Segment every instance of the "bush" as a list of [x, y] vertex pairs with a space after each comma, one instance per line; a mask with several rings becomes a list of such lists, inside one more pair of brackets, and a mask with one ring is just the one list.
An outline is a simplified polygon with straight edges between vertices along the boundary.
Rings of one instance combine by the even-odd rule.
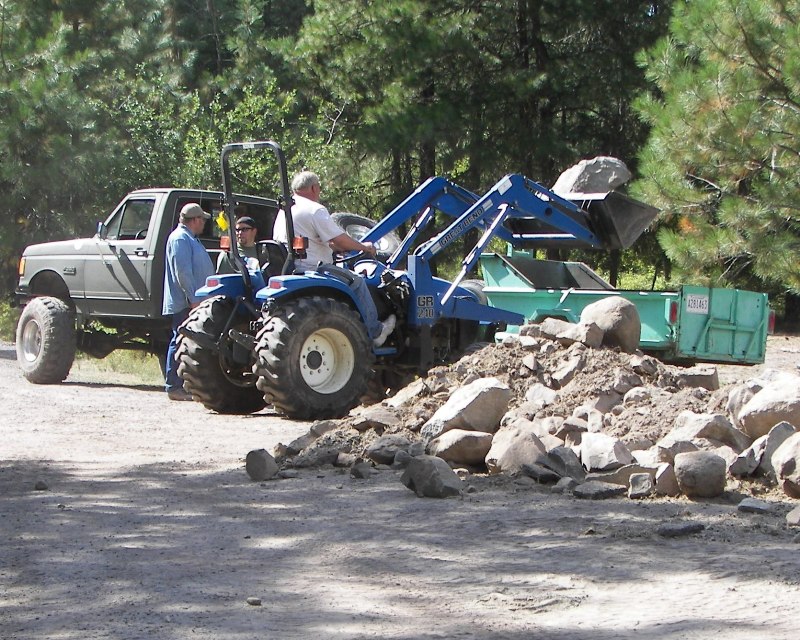
[[12, 307], [10, 301], [3, 299], [0, 303], [0, 340], [9, 341], [15, 341], [16, 326], [20, 315], [20, 309]]

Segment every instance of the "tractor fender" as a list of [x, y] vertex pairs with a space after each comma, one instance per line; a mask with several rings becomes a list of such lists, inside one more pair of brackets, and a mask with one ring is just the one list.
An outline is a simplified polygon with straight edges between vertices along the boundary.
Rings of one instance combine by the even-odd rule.
[[299, 275], [284, 275], [272, 277], [268, 286], [256, 292], [256, 304], [280, 303], [302, 297], [319, 296], [342, 300], [358, 311], [362, 318], [366, 315], [352, 289], [348, 278], [341, 278], [329, 273], [324, 275], [316, 272], [309, 272]]
[[[222, 274], [209, 276], [206, 280], [206, 284], [197, 290], [196, 294], [204, 298], [208, 298], [216, 296], [222, 296], [230, 298], [237, 298], [245, 295], [245, 286], [243, 278], [240, 274], [235, 273], [233, 274]], [[263, 275], [259, 272], [250, 272], [251, 281], [254, 289], [257, 290], [263, 289], [266, 285]]]

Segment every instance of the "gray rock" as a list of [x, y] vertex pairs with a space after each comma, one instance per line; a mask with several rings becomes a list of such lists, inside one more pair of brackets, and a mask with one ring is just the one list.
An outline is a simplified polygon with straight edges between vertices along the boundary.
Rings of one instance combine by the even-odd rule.
[[695, 451], [697, 452], [681, 453], [675, 456], [674, 469], [679, 488], [683, 494], [689, 497], [716, 497], [724, 493], [727, 466], [724, 459], [717, 455], [706, 451]]
[[363, 461], [357, 462], [350, 468], [350, 476], [356, 479], [368, 479], [372, 475], [373, 471], [372, 465], [370, 463]]
[[491, 447], [485, 459], [485, 463], [490, 474], [505, 473], [512, 474], [520, 472], [523, 464], [544, 464], [547, 458], [547, 451], [541, 441], [532, 429], [516, 426], [508, 426], [500, 429], [494, 436]]
[[407, 451], [403, 450], [398, 450], [392, 463], [392, 468], [397, 469], [405, 469], [413, 456]]
[[554, 192], [563, 197], [568, 197], [573, 194], [607, 193], [627, 183], [632, 177], [631, 173], [622, 161], [610, 156], [598, 156], [593, 158], [582, 160], [561, 173], [552, 188]]
[[654, 493], [655, 489], [654, 478], [650, 473], [635, 473], [630, 475], [628, 491], [628, 497], [632, 499], [640, 499], [648, 497]]
[[39, 491], [45, 491], [49, 490], [49, 487], [46, 482], [40, 479], [35, 482], [34, 486], [34, 490]]
[[411, 443], [407, 437], [399, 434], [389, 434], [379, 438], [367, 447], [364, 455], [378, 464], [392, 464], [398, 451], [403, 450], [407, 451]]
[[785, 421], [796, 426], [800, 424], [800, 385], [789, 382], [783, 382], [766, 386], [752, 397], [741, 409], [738, 417], [743, 431], [754, 439], [766, 434], [778, 423]]
[[610, 347], [618, 347], [624, 352], [633, 353], [638, 350], [641, 332], [641, 324], [637, 307], [630, 301], [618, 296], [610, 296], [587, 305], [581, 313], [580, 319], [582, 323], [595, 323], [603, 332], [602, 345]]
[[427, 392], [427, 387], [424, 379], [417, 379], [405, 387], [399, 390], [396, 394], [384, 401], [387, 406], [398, 408], [412, 403], [421, 395]]
[[746, 403], [759, 391], [763, 388], [763, 384], [752, 379], [735, 386], [729, 392], [725, 407], [727, 413], [737, 427], [741, 428], [741, 424], [739, 418], [739, 413]]
[[769, 514], [773, 512], [772, 506], [767, 502], [753, 498], [744, 498], [737, 506], [737, 511], [748, 513], [765, 514]]
[[793, 498], [800, 498], [800, 431], [788, 437], [777, 449], [770, 460], [778, 482], [786, 495]]
[[731, 446], [737, 453], [742, 451], [751, 445], [752, 439], [734, 426], [727, 417], [721, 414], [697, 414], [689, 410], [681, 412], [675, 420], [673, 429], [663, 438], [658, 442], [659, 446], [670, 449], [675, 443], [683, 441], [694, 442], [701, 438], [716, 441]]
[[631, 454], [622, 442], [603, 433], [587, 433], [582, 434], [580, 449], [580, 458], [584, 468], [590, 471], [595, 470], [599, 471], [615, 469], [634, 462]]
[[620, 485], [596, 481], [589, 481], [581, 484], [574, 488], [573, 495], [578, 498], [587, 499], [606, 499], [626, 494], [626, 488]]
[[653, 479], [655, 478], [656, 468], [648, 468], [635, 464], [629, 464], [612, 471], [606, 472], [587, 473], [586, 480], [595, 480], [627, 487], [629, 486], [631, 476], [637, 474], [644, 474], [648, 475]]
[[546, 461], [544, 461], [544, 465], [562, 476], [570, 477], [579, 482], [583, 482], [586, 476], [585, 471], [577, 455], [571, 448], [564, 446], [548, 449]]
[[569, 359], [552, 373], [552, 379], [562, 388], [571, 382], [574, 377], [584, 368], [586, 361], [584, 355], [575, 355]]
[[463, 482], [444, 460], [435, 456], [421, 455], [411, 459], [408, 466], [401, 477], [401, 482], [419, 497], [445, 498], [460, 495], [463, 487]]
[[563, 477], [550, 489], [554, 493], [561, 493], [572, 492], [580, 483], [573, 478], [569, 477]]
[[682, 537], [699, 533], [705, 529], [705, 525], [700, 523], [686, 522], [680, 522], [676, 523], [663, 523], [657, 527], [656, 532], [660, 536], [669, 538]]
[[264, 449], [251, 450], [246, 456], [245, 465], [247, 473], [251, 480], [259, 482], [270, 479], [276, 475], [280, 469], [275, 459]]
[[398, 412], [394, 407], [377, 404], [369, 407], [364, 410], [360, 416], [362, 420], [366, 421], [370, 428], [374, 429], [379, 433], [401, 425], [401, 421]]
[[776, 450], [792, 435], [798, 431], [794, 425], [784, 421], [777, 424], [770, 430], [766, 437], [763, 452], [756, 472], [775, 480], [776, 476], [775, 470], [772, 465], [772, 457]]
[[673, 465], [669, 463], [663, 463], [657, 467], [655, 475], [655, 490], [657, 495], [672, 496], [678, 496], [680, 492]]
[[653, 445], [647, 449], [641, 450], [631, 450], [631, 453], [636, 463], [645, 467], [650, 467], [655, 468], [662, 463], [673, 463], [674, 457], [668, 448], [657, 445]]
[[800, 527], [800, 506], [797, 506], [789, 512], [786, 516], [787, 525], [790, 527]]
[[693, 367], [681, 370], [677, 376], [677, 380], [679, 387], [695, 387], [702, 388], [713, 391], [720, 388], [717, 370], [716, 366], [706, 365], [697, 365]]
[[525, 394], [525, 401], [532, 403], [540, 409], [552, 404], [557, 400], [558, 392], [540, 383], [535, 383], [529, 387]]
[[506, 384], [495, 378], [481, 378], [456, 390], [442, 407], [440, 407], [421, 429], [421, 435], [428, 440], [432, 440], [448, 430], [457, 428], [492, 433], [498, 428], [501, 419], [507, 410], [511, 395], [511, 390]]
[[728, 470], [731, 475], [735, 477], [740, 477], [749, 476], [755, 473], [759, 466], [766, 448], [767, 436], [765, 435], [757, 439], [746, 449], [739, 454], [734, 462], [730, 464]]
[[451, 429], [431, 441], [428, 446], [428, 453], [450, 462], [458, 464], [475, 465], [483, 464], [492, 444], [493, 436], [489, 433], [456, 429]]
[[635, 355], [630, 359], [630, 364], [632, 368], [637, 374], [647, 376], [653, 376], [658, 372], [659, 364], [658, 360], [657, 360], [651, 356]]
[[552, 470], [536, 463], [532, 463], [530, 464], [523, 464], [521, 468], [521, 473], [528, 477], [532, 478], [538, 482], [543, 484], [556, 483], [561, 479], [560, 475]]

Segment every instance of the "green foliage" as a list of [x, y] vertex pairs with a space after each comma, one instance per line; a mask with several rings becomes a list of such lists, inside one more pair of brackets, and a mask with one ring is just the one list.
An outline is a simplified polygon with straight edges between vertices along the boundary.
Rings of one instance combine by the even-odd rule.
[[636, 105], [653, 129], [651, 138], [640, 156], [643, 179], [636, 187], [643, 198], [664, 210], [659, 240], [681, 278], [697, 283], [800, 292], [800, 219], [795, 201], [800, 181], [800, 119], [797, 114], [800, 101], [800, 2], [776, 0], [704, 0], [677, 4], [669, 35], [640, 58], [660, 93], [643, 96]]
[[11, 341], [15, 340], [16, 327], [19, 317], [19, 309], [12, 307], [10, 303], [6, 300], [0, 300], [0, 340]]

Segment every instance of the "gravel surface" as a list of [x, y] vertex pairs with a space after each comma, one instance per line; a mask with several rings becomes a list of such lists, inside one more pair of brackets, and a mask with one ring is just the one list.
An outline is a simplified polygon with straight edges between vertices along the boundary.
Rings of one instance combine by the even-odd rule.
[[[800, 599], [800, 531], [786, 527], [785, 514], [799, 504], [757, 484], [732, 484], [721, 499], [691, 501], [683, 499], [580, 501], [524, 480], [470, 476], [463, 499], [419, 499], [399, 482], [399, 472], [386, 470], [360, 481], [337, 469], [303, 470], [293, 479], [251, 483], [243, 468], [247, 451], [290, 441], [307, 430], [309, 423], [287, 421], [265, 411], [251, 416], [219, 416], [194, 403], [170, 403], [158, 386], [131, 386], [112, 378], [98, 384], [74, 373], [63, 385], [30, 385], [17, 371], [12, 344], [0, 344], [3, 420], [0, 450], [0, 638], [11, 640], [61, 639], [452, 638], [586, 639], [655, 638], [797, 639], [800, 628], [795, 610]], [[765, 366], [798, 370], [800, 337], [771, 336], [767, 364], [754, 367], [719, 367], [722, 382], [752, 377]], [[770, 515], [737, 512], [738, 501], [755, 495], [773, 506]], [[681, 523], [704, 524], [701, 532], [677, 537], [659, 536], [659, 526]]]

